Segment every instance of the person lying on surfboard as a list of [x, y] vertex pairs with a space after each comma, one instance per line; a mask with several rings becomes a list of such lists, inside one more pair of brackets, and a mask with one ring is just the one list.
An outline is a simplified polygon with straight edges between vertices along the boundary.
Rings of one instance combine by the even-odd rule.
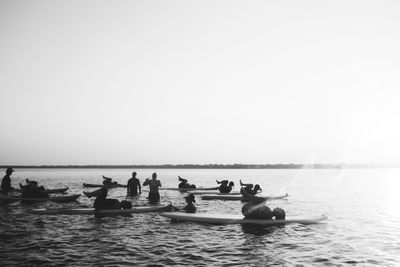
[[271, 219], [274, 217], [278, 220], [285, 220], [285, 211], [280, 208], [275, 208], [272, 212], [269, 207], [265, 205], [267, 199], [260, 197], [247, 193], [245, 189], [242, 187], [241, 192], [243, 196], [247, 201], [242, 208], [242, 214], [248, 219]]
[[193, 184], [188, 183], [188, 180], [183, 178], [179, 176], [178, 177], [178, 178], [180, 182], [178, 186], [178, 188], [194, 188], [195, 190], [196, 186]]
[[[224, 180], [220, 181], [216, 180], [217, 184], [220, 184], [219, 189], [220, 193], [230, 193], [234, 185], [234, 183], [232, 180], [230, 183], [228, 180]], [[229, 186], [228, 183], [228, 181], [229, 182]]]
[[193, 194], [190, 194], [184, 197], [187, 204], [183, 209], [185, 212], [190, 213], [194, 213], [196, 212], [196, 208], [193, 203], [195, 203], [195, 198]]
[[242, 183], [241, 179], [240, 182], [240, 184], [242, 187], [248, 194], [255, 195], [259, 192], [257, 191], [262, 191], [261, 187], [257, 184], [253, 187], [253, 184], [246, 184]]
[[100, 210], [121, 209], [127, 209], [132, 208], [132, 206], [131, 202], [125, 200], [120, 202], [119, 200], [115, 199], [107, 199], [107, 197], [108, 191], [106, 187], [102, 187], [96, 198], [94, 202], [94, 207], [96, 210]]
[[21, 193], [21, 197], [26, 198], [48, 198], [49, 196], [49, 194], [45, 192], [45, 188], [43, 186], [39, 186], [37, 182], [32, 180], [26, 179], [26, 185], [18, 184], [20, 185]]
[[102, 176], [104, 180], [103, 181], [103, 185], [108, 186], [115, 185], [119, 184], [118, 183], [114, 181], [113, 183], [112, 178], [106, 177], [103, 175]]

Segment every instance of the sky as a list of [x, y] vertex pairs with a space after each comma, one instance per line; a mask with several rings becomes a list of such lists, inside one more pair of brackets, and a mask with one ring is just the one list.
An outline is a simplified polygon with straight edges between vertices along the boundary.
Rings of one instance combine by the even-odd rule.
[[343, 163], [400, 163], [400, 1], [333, 1], [179, 0], [106, 1], [72, 0], [49, 1], [37, 0], [0, 0], [0, 165], [135, 164], [206, 164]]

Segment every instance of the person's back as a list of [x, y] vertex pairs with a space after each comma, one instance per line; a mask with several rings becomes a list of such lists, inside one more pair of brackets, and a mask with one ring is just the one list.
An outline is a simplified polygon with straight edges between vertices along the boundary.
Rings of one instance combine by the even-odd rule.
[[185, 212], [190, 213], [194, 213], [196, 212], [196, 208], [193, 203], [195, 202], [195, 198], [193, 194], [189, 194], [189, 195], [185, 197], [186, 202], [187, 204], [183, 209]]
[[11, 180], [10, 176], [14, 170], [11, 168], [7, 168], [6, 170], [6, 174], [3, 178], [1, 184], [1, 188], [3, 192], [7, 194], [10, 190], [12, 190], [11, 184]]
[[39, 187], [37, 182], [35, 181], [31, 181], [27, 179], [28, 184], [26, 186], [22, 186], [21, 184], [21, 197], [26, 198], [48, 198], [49, 196], [49, 194], [45, 192], [44, 187]]
[[136, 178], [136, 172], [133, 172], [132, 175], [132, 179], [131, 177], [128, 181], [127, 188], [127, 195], [130, 196], [136, 196], [138, 195], [138, 191], [139, 189], [139, 194], [141, 194], [141, 187], [139, 179]]
[[242, 214], [246, 217], [244, 218], [253, 219], [272, 219], [273, 215], [274, 215], [270, 209], [270, 208], [265, 205], [266, 200], [264, 199], [266, 198], [259, 197], [249, 194], [242, 188], [241, 192], [243, 196], [243, 198], [247, 200], [247, 203], [244, 204], [242, 208]]
[[98, 196], [96, 198], [94, 202], [94, 207], [96, 210], [107, 209], [121, 209], [121, 202], [116, 199], [108, 199], [106, 198], [108, 193], [108, 191], [106, 187], [102, 187], [100, 192]]

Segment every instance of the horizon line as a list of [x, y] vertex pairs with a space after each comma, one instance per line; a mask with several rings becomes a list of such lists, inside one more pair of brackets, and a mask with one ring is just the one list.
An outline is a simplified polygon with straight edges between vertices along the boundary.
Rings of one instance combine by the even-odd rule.
[[151, 168], [170, 169], [209, 169], [341, 169], [362, 168], [360, 169], [369, 168], [400, 168], [400, 164], [392, 163], [336, 163], [338, 164], [330, 163], [298, 164], [293, 163], [279, 163], [275, 164], [87, 164], [81, 165], [73, 164], [63, 165], [59, 164], [51, 165], [0, 165], [0, 168], [6, 168], [10, 167], [15, 168], [89, 168], [97, 169], [95, 168], [138, 168], [147, 169]]

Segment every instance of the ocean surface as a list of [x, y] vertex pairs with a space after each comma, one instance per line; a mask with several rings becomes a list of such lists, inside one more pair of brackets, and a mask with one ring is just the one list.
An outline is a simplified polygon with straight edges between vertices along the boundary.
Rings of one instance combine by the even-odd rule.
[[[32, 208], [91, 207], [94, 200], [83, 195], [75, 202], [63, 204], [53, 203], [23, 204], [16, 202], [0, 206], [0, 266], [124, 266], [166, 266], [170, 265], [179, 266], [400, 266], [400, 169], [360, 170], [322, 170], [302, 169], [298, 170], [178, 169], [163, 169], [157, 170], [139, 169], [17, 169], [12, 176], [12, 183], [14, 187], [27, 178], [35, 180], [49, 188], [69, 187], [68, 194], [94, 190], [82, 187], [82, 183], [102, 183], [102, 175], [113, 177], [118, 183], [126, 183], [135, 170], [141, 182], [156, 171], [163, 187], [178, 187], [178, 175], [188, 179], [190, 183], [205, 187], [216, 186], [215, 180], [228, 179], [234, 181], [237, 186], [234, 190], [239, 190], [238, 181], [261, 184], [264, 195], [278, 195], [289, 193], [290, 197], [286, 200], [276, 200], [267, 203], [270, 208], [280, 207], [286, 210], [287, 218], [313, 218], [324, 214], [329, 217], [323, 223], [305, 226], [297, 224], [283, 226], [261, 227], [234, 225], [211, 225], [185, 222], [175, 223], [155, 213], [134, 214], [127, 216], [96, 217], [92, 215], [36, 215], [29, 213]], [[238, 201], [202, 200], [196, 195], [197, 213], [241, 214], [242, 203]], [[171, 203], [178, 207], [183, 207], [185, 194], [177, 191], [160, 191], [162, 203]], [[124, 200], [126, 195], [126, 188], [109, 189], [109, 197]], [[146, 197], [149, 191], [144, 191], [140, 197], [130, 199], [134, 205], [148, 205]]]

